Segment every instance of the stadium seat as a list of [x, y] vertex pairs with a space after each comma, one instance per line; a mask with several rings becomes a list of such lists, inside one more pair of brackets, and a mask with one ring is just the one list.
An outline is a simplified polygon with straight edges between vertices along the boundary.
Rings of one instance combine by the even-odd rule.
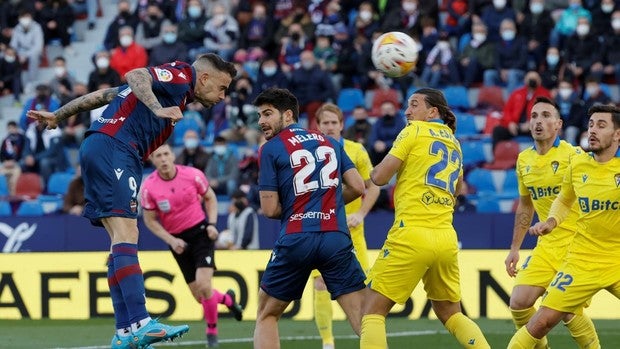
[[71, 173], [63, 172], [56, 172], [51, 175], [48, 181], [47, 188], [47, 193], [50, 194], [65, 195], [68, 189], [69, 185], [71, 181], [75, 175]]
[[499, 213], [500, 211], [500, 205], [497, 199], [493, 197], [487, 197], [479, 199], [476, 205], [476, 212], [483, 213]]
[[27, 201], [23, 201], [19, 206], [16, 213], [17, 216], [40, 216], [44, 215], [44, 210], [42, 204], [37, 200], [31, 200]]
[[474, 189], [477, 196], [493, 195], [497, 192], [492, 173], [490, 170], [480, 168], [476, 168], [471, 171], [466, 177], [466, 181], [469, 186]]
[[62, 210], [63, 206], [63, 196], [59, 195], [50, 195], [41, 194], [37, 198], [43, 208], [44, 214], [48, 214], [57, 212]]
[[192, 129], [196, 131], [200, 135], [203, 128], [200, 121], [195, 118], [188, 115], [184, 115], [184, 116], [181, 120], [177, 121], [173, 131], [173, 145], [178, 146], [183, 144], [183, 136], [187, 130]]
[[352, 112], [355, 107], [360, 106], [364, 106], [365, 104], [364, 96], [362, 90], [357, 88], [343, 88], [338, 95], [337, 104], [342, 111], [345, 115]]
[[457, 110], [465, 111], [470, 108], [468, 93], [467, 89], [463, 86], [448, 86], [444, 88], [443, 87], [442, 91], [450, 107]]
[[517, 178], [516, 171], [512, 170], [505, 170], [506, 175], [502, 187], [502, 197], [509, 197], [516, 198], [519, 196], [518, 189], [518, 183]]
[[379, 88], [371, 90], [372, 95], [371, 110], [369, 114], [372, 116], [381, 116], [380, 108], [382, 103], [388, 101], [392, 102], [395, 106], [396, 110], [400, 110], [401, 100], [398, 91], [394, 89], [390, 88], [388, 89]]
[[43, 191], [42, 179], [40, 175], [36, 173], [22, 173], [18, 178], [16, 183], [15, 194], [16, 197], [21, 200], [31, 200], [37, 198]]
[[0, 216], [11, 216], [12, 214], [12, 209], [10, 203], [7, 201], [0, 201]]
[[457, 112], [455, 113], [457, 121], [456, 138], [464, 138], [475, 137], [479, 135], [476, 125], [475, 116], [465, 113], [461, 113]]
[[493, 153], [493, 161], [482, 166], [487, 169], [498, 170], [503, 170], [515, 168], [518, 155], [520, 151], [520, 147], [517, 141], [509, 140], [511, 141], [502, 141], [498, 142]]
[[470, 167], [478, 166], [478, 164], [486, 162], [486, 158], [484, 150], [484, 142], [479, 140], [469, 140], [461, 142], [461, 147], [463, 159], [462, 160], [463, 166], [467, 168]]
[[9, 194], [8, 181], [5, 175], [1, 174], [0, 175], [0, 197], [4, 196], [8, 196]]
[[498, 111], [502, 111], [505, 103], [503, 95], [503, 89], [498, 86], [482, 86], [479, 90], [478, 99], [476, 105], [476, 109], [481, 110], [493, 110]]

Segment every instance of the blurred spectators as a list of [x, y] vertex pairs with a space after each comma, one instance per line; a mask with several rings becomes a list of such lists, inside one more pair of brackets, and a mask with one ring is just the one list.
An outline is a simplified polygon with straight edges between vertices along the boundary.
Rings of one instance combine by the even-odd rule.
[[383, 32], [398, 31], [406, 32], [415, 37], [421, 37], [421, 29], [420, 18], [427, 14], [420, 12], [419, 0], [405, 0], [401, 2], [401, 6], [393, 8], [387, 12], [382, 22], [381, 29]]
[[272, 40], [274, 32], [274, 22], [267, 14], [267, 9], [263, 3], [258, 2], [253, 5], [252, 12], [252, 17], [246, 25], [242, 27], [238, 45], [243, 48], [248, 49], [255, 47], [258, 47], [270, 50], [272, 45], [274, 44]]
[[494, 128], [492, 134], [492, 145], [494, 149], [498, 142], [511, 139], [517, 136], [526, 136], [531, 137], [529, 120], [530, 116], [530, 111], [537, 97], [542, 96], [552, 99], [550, 91], [545, 88], [541, 85], [541, 79], [539, 75], [536, 71], [530, 71], [525, 75], [524, 86], [516, 89], [511, 93], [504, 107], [503, 114], [499, 125]]
[[3, 55], [0, 59], [0, 96], [12, 94], [16, 103], [19, 103], [22, 90], [21, 64], [19, 63], [16, 50], [11, 47], [7, 47], [4, 51]]
[[131, 27], [135, 31], [139, 22], [139, 18], [131, 13], [130, 4], [130, 0], [119, 0], [117, 6], [118, 13], [113, 20], [108, 26], [104, 40], [104, 46], [107, 50], [111, 50], [114, 48], [119, 46], [119, 32], [120, 28], [127, 26]]
[[567, 63], [566, 75], [570, 78], [584, 84], [586, 76], [592, 75], [600, 80], [603, 74], [603, 64], [602, 66], [603, 51], [597, 37], [591, 33], [591, 27], [589, 17], [579, 17], [577, 27], [574, 33], [566, 43], [565, 47], [566, 49], [565, 59]]
[[[488, 39], [492, 42], [499, 42], [501, 39], [506, 40], [501, 37], [502, 23], [506, 20], [511, 20], [513, 24], [516, 22], [516, 12], [509, 6], [507, 6], [507, 0], [493, 0], [491, 5], [484, 8], [482, 12], [481, 19], [488, 29]], [[512, 28], [514, 29], [516, 34], [516, 28]]]
[[287, 73], [300, 66], [301, 54], [304, 50], [311, 50], [313, 46], [311, 40], [307, 37], [301, 25], [297, 23], [293, 23], [288, 28], [288, 35], [283, 37], [281, 41], [281, 48], [279, 56], [279, 60], [282, 70]]
[[236, 19], [226, 12], [226, 7], [220, 4], [213, 5], [212, 16], [206, 21], [204, 29], [205, 31], [204, 47], [208, 53], [209, 52], [216, 53], [226, 60], [231, 60], [233, 54], [236, 49], [240, 34], [239, 27]]
[[272, 58], [267, 58], [261, 63], [256, 82], [254, 85], [250, 99], [252, 102], [256, 96], [262, 91], [272, 87], [276, 86], [280, 88], [288, 88], [289, 82], [287, 77], [282, 71], [279, 66], [276, 60]]
[[177, 61], [189, 62], [188, 51], [184, 43], [178, 40], [178, 34], [177, 25], [167, 22], [162, 25], [162, 43], [159, 44], [153, 47], [149, 56], [149, 66], [156, 66], [169, 62]]
[[391, 148], [396, 137], [399, 133], [406, 125], [405, 119], [399, 114], [396, 106], [391, 101], [386, 101], [380, 106], [381, 115], [374, 124], [368, 140], [369, 148], [369, 154], [373, 165], [377, 165], [387, 154]]
[[37, 110], [56, 111], [60, 106], [60, 101], [52, 95], [51, 90], [49, 86], [45, 84], [40, 84], [36, 86], [35, 96], [30, 98], [25, 101], [20, 118], [19, 125], [22, 130], [27, 130], [29, 124], [33, 123], [36, 120], [28, 118], [26, 114], [28, 110], [32, 109]]
[[455, 54], [450, 44], [448, 35], [444, 32], [435, 46], [434, 46], [426, 57], [425, 66], [422, 72], [421, 78], [429, 87], [436, 88], [446, 85], [454, 85], [459, 84], [460, 80], [458, 67], [454, 58]]
[[504, 19], [500, 26], [500, 35], [501, 39], [496, 42], [495, 58], [494, 69], [489, 69], [484, 72], [484, 84], [488, 86], [496, 85], [499, 86], [505, 85], [509, 94], [518, 86], [520, 86], [527, 67], [527, 44], [524, 38], [517, 34], [515, 23], [512, 19]]
[[188, 0], [187, 5], [186, 15], [178, 24], [178, 39], [185, 44], [188, 50], [189, 60], [194, 60], [197, 53], [202, 47], [205, 36], [204, 28], [207, 18], [204, 12], [202, 2], [199, 0]]
[[75, 16], [72, 8], [66, 0], [47, 0], [44, 7], [38, 14], [38, 21], [41, 25], [43, 29], [45, 40], [45, 44], [48, 45], [56, 40], [60, 41], [62, 47], [66, 48], [70, 46], [71, 42], [71, 32], [73, 24], [75, 20]]
[[580, 98], [578, 93], [573, 88], [571, 82], [567, 80], [563, 80], [559, 84], [556, 95], [555, 100], [558, 105], [560, 115], [563, 121], [562, 128], [564, 133], [563, 136], [565, 140], [573, 145], [578, 145], [579, 137], [581, 133], [581, 127], [583, 123], [583, 119], [587, 117], [587, 110], [584, 109], [585, 107], [584, 101]]
[[447, 13], [442, 29], [442, 30], [447, 32], [451, 37], [455, 35], [458, 39], [464, 34], [468, 32], [471, 21], [471, 15], [469, 11], [469, 5], [467, 0], [448, 0], [444, 2]]
[[198, 169], [202, 172], [205, 172], [210, 156], [200, 145], [200, 139], [198, 133], [194, 130], [190, 129], [185, 132], [183, 139], [183, 148], [180, 154], [175, 158], [175, 163], [187, 166], [191, 166]]
[[612, 32], [607, 31], [604, 43], [605, 43], [603, 59], [604, 67], [604, 74], [613, 76], [617, 85], [620, 86], [620, 10], [613, 11], [611, 24]]
[[131, 70], [137, 68], [141, 68], [146, 66], [148, 62], [148, 56], [146, 50], [138, 44], [134, 42], [134, 35], [132, 27], [128, 26], [124, 26], [119, 29], [118, 35], [120, 44], [112, 50], [110, 58], [110, 65], [119, 75], [123, 83], [125, 80], [125, 74]]
[[[62, 140], [64, 146], [72, 146], [79, 149], [85, 133], [90, 126], [90, 115], [88, 111], [85, 111], [71, 116], [60, 123], [60, 127], [62, 131]], [[88, 92], [86, 85], [78, 82], [74, 84], [74, 87], [71, 99], [77, 98], [87, 94]]]
[[372, 34], [380, 28], [379, 16], [376, 12], [372, 2], [368, 1], [364, 1], [360, 3], [358, 9], [357, 14], [354, 19], [349, 25], [351, 33], [353, 37], [362, 36], [368, 39], [371, 38]]
[[236, 81], [234, 89], [229, 95], [230, 102], [227, 105], [227, 116], [229, 124], [229, 128], [219, 133], [222, 137], [226, 138], [228, 142], [237, 142], [242, 141], [246, 142], [248, 146], [257, 146], [259, 135], [261, 131], [258, 125], [258, 115], [252, 99], [249, 98], [253, 92], [252, 84], [250, 79], [242, 77]]
[[306, 50], [301, 53], [300, 68], [293, 70], [289, 87], [291, 91], [298, 99], [300, 108], [300, 113], [307, 113], [308, 129], [316, 129], [315, 111], [319, 108], [322, 103], [336, 99], [336, 93], [332, 81], [328, 72], [324, 71], [317, 63], [312, 51]]
[[591, 19], [591, 13], [582, 6], [582, 0], [569, 0], [569, 7], [562, 11], [560, 18], [556, 22], [550, 36], [550, 45], [560, 48], [560, 51], [564, 51], [565, 41], [575, 33], [578, 23], [578, 18], [583, 17], [587, 18], [589, 22]]
[[22, 132], [18, 127], [16, 121], [9, 121], [7, 124], [7, 134], [0, 146], [0, 173], [6, 176], [8, 183], [10, 196], [15, 194], [15, 186], [17, 179], [21, 173], [20, 161], [26, 144], [26, 139]]
[[32, 11], [27, 9], [22, 9], [19, 13], [19, 24], [13, 30], [10, 45], [16, 50], [19, 62], [24, 67], [26, 67], [27, 74], [22, 77], [24, 81], [29, 82], [37, 81], [39, 77], [38, 75], [40, 62], [44, 47], [44, 38], [43, 31], [40, 24], [34, 21]]
[[464, 49], [459, 58], [460, 67], [462, 74], [464, 86], [469, 87], [474, 83], [482, 81], [483, 72], [487, 70], [495, 67], [495, 45], [487, 39], [487, 27], [481, 22], [472, 23], [472, 30], [471, 39]]
[[542, 86], [550, 90], [557, 88], [559, 81], [564, 79], [564, 74], [566, 67], [564, 60], [561, 58], [559, 50], [555, 47], [549, 47], [546, 52], [546, 56], [544, 61], [540, 63], [539, 70], [542, 81]]
[[207, 165], [206, 171], [205, 171], [210, 185], [216, 194], [221, 195], [226, 195], [230, 196], [237, 188], [238, 182], [238, 174], [239, 170], [238, 165], [238, 159], [231, 149], [227, 146], [227, 142], [225, 138], [219, 136], [215, 138], [213, 149], [213, 154]]
[[258, 217], [256, 212], [253, 207], [249, 204], [248, 198], [244, 192], [240, 190], [235, 190], [231, 197], [231, 201], [227, 223], [227, 229], [222, 232], [222, 234], [231, 234], [232, 243], [219, 246], [221, 248], [235, 250], [244, 249], [259, 249], [259, 232]]
[[524, 18], [518, 27], [522, 37], [527, 41], [528, 55], [528, 69], [535, 69], [544, 59], [546, 51], [549, 46], [549, 37], [554, 24], [550, 11], [544, 8], [544, 0], [531, 0], [528, 9], [525, 13]]
[[93, 57], [93, 61], [95, 68], [90, 74], [88, 80], [88, 91], [92, 92], [98, 89], [101, 84], [105, 84], [111, 86], [118, 86], [122, 83], [119, 74], [115, 70], [110, 67], [110, 53], [106, 50], [99, 50]]
[[73, 98], [73, 89], [76, 83], [75, 77], [71, 74], [67, 68], [67, 62], [65, 58], [61, 56], [55, 58], [52, 64], [54, 71], [54, 75], [49, 84], [53, 95], [54, 95], [61, 101], [61, 106], [65, 104]]
[[[594, 24], [591, 29], [593, 35], [600, 39], [603, 39], [609, 31], [610, 26], [611, 28], [612, 13], [616, 10], [620, 9], [616, 4], [614, 0], [600, 0], [600, 4], [598, 4], [593, 8], [590, 9], [592, 17], [592, 23], [596, 23]], [[599, 1], [595, 1], [598, 3]]]
[[29, 125], [25, 133], [26, 139], [26, 145], [22, 156], [21, 165], [23, 172], [34, 172], [40, 174], [44, 184], [48, 183], [50, 176], [55, 172], [64, 172], [69, 166], [69, 164], [64, 151], [61, 139], [62, 133], [59, 128], [48, 130], [45, 125], [35, 121]]
[[352, 116], [354, 123], [350, 126], [344, 130], [343, 134], [344, 138], [357, 142], [363, 145], [368, 150], [369, 143], [368, 142], [373, 126], [368, 119], [368, 113], [366, 109], [363, 105], [355, 107], [352, 112]]
[[159, 6], [159, 4], [155, 2], [150, 2], [146, 8], [146, 12], [144, 16], [140, 16], [140, 22], [139, 22], [135, 32], [135, 42], [146, 50], [149, 55], [154, 47], [160, 45], [163, 41], [163, 36], [162, 34], [164, 25], [171, 23], [170, 21], [165, 18], [163, 13]]

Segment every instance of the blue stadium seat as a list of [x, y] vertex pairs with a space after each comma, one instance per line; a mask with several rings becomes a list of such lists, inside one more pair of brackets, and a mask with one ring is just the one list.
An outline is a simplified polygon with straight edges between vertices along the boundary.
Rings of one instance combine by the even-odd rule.
[[516, 172], [513, 170], [506, 170], [506, 175], [502, 187], [502, 196], [507, 197], [517, 198], [519, 196], [518, 189], [518, 184]]
[[454, 109], [461, 110], [469, 110], [470, 106], [467, 88], [463, 86], [448, 86], [442, 89], [442, 91], [447, 101], [449, 106]]
[[67, 193], [68, 187], [70, 183], [74, 176], [74, 174], [66, 172], [56, 172], [51, 175], [48, 181], [47, 186], [47, 193], [51, 194], [64, 195]]
[[484, 169], [480, 168], [476, 168], [469, 173], [466, 177], [466, 181], [469, 186], [474, 188], [477, 195], [478, 196], [494, 195], [497, 191], [494, 183], [494, 179], [491, 171]]
[[469, 140], [461, 142], [461, 146], [463, 157], [462, 163], [466, 167], [472, 167], [485, 162], [486, 158], [484, 148], [484, 141], [478, 140]]
[[32, 200], [30, 201], [23, 201], [17, 210], [16, 215], [19, 216], [44, 216], [44, 210], [42, 204], [37, 200]]
[[0, 197], [3, 196], [8, 196], [9, 194], [8, 181], [5, 175], [1, 174], [0, 175]]
[[500, 205], [497, 199], [493, 197], [486, 197], [478, 200], [476, 207], [476, 212], [483, 213], [499, 213], [500, 211]]
[[177, 146], [183, 144], [183, 137], [186, 131], [190, 129], [195, 130], [200, 136], [202, 127], [200, 120], [198, 120], [190, 114], [191, 115], [185, 115], [182, 119], [177, 122], [174, 128], [172, 138], [173, 136], [173, 145]]
[[7, 201], [0, 201], [0, 216], [11, 216], [12, 214], [12, 209], [10, 203]]
[[355, 88], [343, 88], [338, 95], [337, 104], [344, 114], [347, 114], [353, 111], [354, 108], [358, 106], [364, 106], [365, 104], [364, 94], [361, 89]]
[[480, 135], [477, 129], [476, 124], [475, 118], [472, 114], [462, 113], [457, 112], [455, 113], [457, 120], [457, 125], [456, 135], [458, 138], [462, 138], [475, 137]]

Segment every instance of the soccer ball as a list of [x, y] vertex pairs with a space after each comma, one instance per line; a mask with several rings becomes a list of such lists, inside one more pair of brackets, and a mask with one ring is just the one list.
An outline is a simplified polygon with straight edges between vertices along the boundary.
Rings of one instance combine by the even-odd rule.
[[400, 77], [407, 74], [415, 67], [418, 57], [418, 44], [407, 34], [394, 31], [383, 34], [375, 40], [373, 44], [371, 57], [374, 65], [378, 70], [383, 72], [386, 76], [393, 77]]
[[216, 247], [216, 248], [223, 249], [229, 249], [233, 244], [234, 246], [234, 237], [231, 231], [227, 229], [220, 232], [217, 239], [215, 243]]

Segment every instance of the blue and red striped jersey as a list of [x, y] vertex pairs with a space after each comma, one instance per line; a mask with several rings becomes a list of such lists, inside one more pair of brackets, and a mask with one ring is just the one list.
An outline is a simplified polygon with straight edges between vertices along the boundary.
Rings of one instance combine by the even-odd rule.
[[280, 235], [302, 232], [317, 232], [340, 231], [348, 234], [342, 191], [342, 174], [354, 166], [339, 142], [316, 131], [307, 130], [296, 124], [292, 124], [262, 146], [259, 157], [259, 191], [277, 191], [282, 206], [281, 227]]
[[[173, 131], [173, 124], [171, 120], [157, 117], [149, 108], [136, 98], [128, 85], [124, 85], [119, 88], [119, 93], [103, 112], [102, 116], [93, 121], [87, 133], [99, 132], [107, 134], [119, 140], [135, 149], [140, 157], [144, 160], [148, 159], [149, 154], [163, 144]], [[163, 107], [180, 106], [181, 112], [185, 110], [186, 104], [192, 102], [194, 97], [195, 75], [195, 70], [189, 63], [177, 61], [159, 66], [147, 68], [153, 77], [152, 90], [160, 103]]]

